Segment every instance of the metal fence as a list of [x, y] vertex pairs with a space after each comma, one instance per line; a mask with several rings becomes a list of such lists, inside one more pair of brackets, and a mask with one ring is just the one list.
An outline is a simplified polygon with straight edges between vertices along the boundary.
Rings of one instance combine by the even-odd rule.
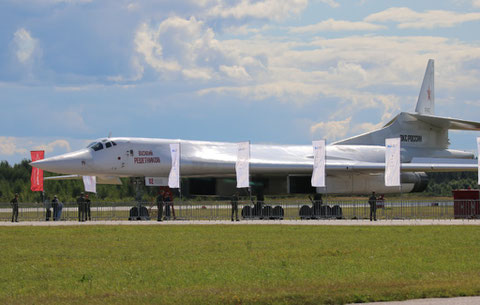
[[[238, 212], [240, 220], [266, 219], [283, 219], [296, 220], [319, 219], [369, 219], [371, 210], [367, 200], [325, 200], [322, 205], [314, 205], [310, 202], [299, 200], [278, 200], [268, 200], [263, 204], [255, 204], [248, 200], [242, 200], [238, 202]], [[472, 219], [480, 218], [479, 200], [463, 200], [459, 201], [449, 200], [440, 201], [422, 200], [386, 200], [377, 202], [376, 217], [380, 220], [403, 219], [453, 219], [457, 218]], [[163, 213], [166, 219], [189, 220], [230, 220], [232, 216], [232, 208], [229, 200], [209, 200], [175, 200], [170, 216]], [[90, 220], [118, 220], [157, 219], [157, 206], [151, 202], [143, 202], [139, 214], [138, 203], [133, 202], [111, 203], [91, 203]], [[38, 221], [47, 220], [47, 209], [43, 203], [20, 203], [18, 221]], [[79, 220], [79, 211], [76, 203], [63, 203], [61, 215], [58, 220], [67, 220], [72, 221]], [[12, 206], [8, 203], [0, 203], [0, 221], [12, 221]], [[53, 221], [53, 214], [48, 218]]]

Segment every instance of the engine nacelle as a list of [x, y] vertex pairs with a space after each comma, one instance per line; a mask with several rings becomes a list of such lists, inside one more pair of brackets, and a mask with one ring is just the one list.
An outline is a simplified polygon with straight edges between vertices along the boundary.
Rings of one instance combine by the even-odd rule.
[[427, 188], [428, 184], [428, 177], [426, 173], [422, 172], [414, 172], [412, 173], [401, 173], [401, 183], [404, 184], [413, 184], [413, 189], [409, 192], [422, 192]]
[[327, 175], [326, 180], [327, 188], [317, 188], [317, 192], [331, 194], [369, 194], [373, 191], [380, 194], [397, 193], [420, 192], [426, 189], [428, 182], [428, 176], [422, 172], [414, 172], [412, 173], [401, 173], [401, 187], [389, 187], [385, 186], [385, 178], [384, 173], [378, 173], [374, 174], [370, 173], [354, 173], [342, 175]]

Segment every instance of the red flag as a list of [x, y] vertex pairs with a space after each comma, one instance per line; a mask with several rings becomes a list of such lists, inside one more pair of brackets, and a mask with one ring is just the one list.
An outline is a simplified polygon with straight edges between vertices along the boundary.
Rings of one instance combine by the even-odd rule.
[[[34, 191], [43, 191], [43, 170], [39, 169], [35, 167], [32, 167], [31, 184], [31, 190]], [[31, 158], [32, 162], [35, 161], [39, 160], [44, 159], [44, 151], [31, 151]]]

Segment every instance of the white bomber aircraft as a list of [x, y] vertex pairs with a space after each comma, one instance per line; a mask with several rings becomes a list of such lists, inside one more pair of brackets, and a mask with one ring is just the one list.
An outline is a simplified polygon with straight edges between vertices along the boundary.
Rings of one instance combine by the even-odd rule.
[[[429, 60], [414, 113], [402, 112], [382, 128], [330, 144], [326, 149], [326, 188], [316, 190], [323, 193], [350, 194], [365, 194], [374, 190], [379, 193], [400, 193], [399, 187], [388, 187], [384, 186], [385, 156], [385, 139], [399, 137], [401, 141], [401, 192], [421, 191], [426, 187], [427, 177], [425, 172], [470, 171], [478, 171], [474, 153], [449, 149], [448, 130], [480, 130], [480, 122], [474, 122], [437, 116], [434, 113], [434, 60]], [[181, 178], [208, 177], [218, 178], [235, 177], [235, 165], [237, 158], [237, 143], [180, 140], [175, 139], [131, 138], [114, 137], [96, 140], [86, 148], [73, 152], [33, 162], [32, 166], [51, 172], [72, 175], [97, 176], [97, 184], [120, 184], [120, 177], [167, 177], [171, 168], [170, 144], [179, 143], [181, 148], [180, 159]], [[311, 176], [313, 168], [313, 150], [311, 145], [275, 145], [253, 144], [250, 148], [250, 174], [253, 178], [257, 177], [270, 178], [285, 181], [291, 176]], [[52, 179], [68, 178], [73, 176], [60, 176]]]

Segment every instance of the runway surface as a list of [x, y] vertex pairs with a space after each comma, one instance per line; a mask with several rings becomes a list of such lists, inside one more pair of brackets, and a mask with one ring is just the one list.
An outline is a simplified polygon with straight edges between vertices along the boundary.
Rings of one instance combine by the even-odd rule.
[[[383, 302], [367, 303], [362, 303], [362, 305], [476, 305], [480, 304], [480, 297], [476, 296], [477, 297], [468, 297], [446, 298], [442, 298], [420, 299], [404, 301]], [[351, 303], [347, 305], [352, 305]]]
[[171, 220], [159, 222], [154, 220], [146, 221], [131, 221], [125, 220], [121, 221], [101, 220], [97, 220], [84, 222], [72, 221], [22, 221], [14, 223], [10, 222], [0, 222], [0, 226], [72, 226], [85, 225], [89, 226], [102, 225], [188, 225], [308, 225], [331, 226], [429, 226], [433, 225], [446, 226], [450, 226], [454, 225], [459, 226], [465, 225], [476, 226], [480, 226], [480, 220], [424, 220], [381, 220], [372, 222], [368, 220], [242, 220], [237, 222], [233, 222], [225, 220]]

